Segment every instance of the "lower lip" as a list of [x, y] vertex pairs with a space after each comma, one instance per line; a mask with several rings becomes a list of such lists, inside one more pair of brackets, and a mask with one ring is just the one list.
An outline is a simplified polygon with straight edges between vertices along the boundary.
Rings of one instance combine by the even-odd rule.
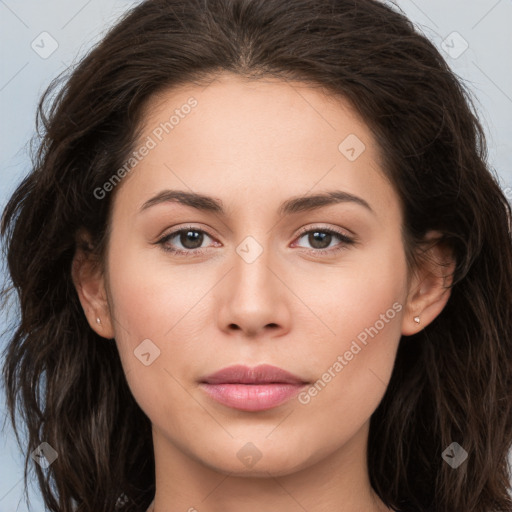
[[278, 406], [296, 396], [299, 392], [307, 384], [272, 383], [270, 384], [231, 384], [227, 383], [219, 384], [215, 384], [201, 383], [201, 386], [209, 396], [221, 404], [237, 409], [247, 411], [258, 411], [270, 409]]

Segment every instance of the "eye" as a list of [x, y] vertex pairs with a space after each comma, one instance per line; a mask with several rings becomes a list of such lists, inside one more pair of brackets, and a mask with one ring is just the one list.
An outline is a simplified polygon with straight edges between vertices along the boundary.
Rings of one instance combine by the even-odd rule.
[[[203, 253], [205, 248], [201, 247], [205, 240], [205, 238], [212, 238], [204, 230], [189, 226], [172, 232], [166, 235], [156, 242], [161, 246], [164, 251], [180, 255], [195, 255]], [[177, 245], [181, 243], [181, 247]]]
[[[319, 227], [317, 228], [305, 228], [302, 230], [298, 240], [305, 238], [312, 248], [307, 251], [316, 254], [322, 254], [333, 253], [346, 248], [346, 247], [355, 243], [354, 239], [349, 237], [340, 231], [330, 228]], [[341, 242], [333, 245], [330, 244], [337, 239]]]

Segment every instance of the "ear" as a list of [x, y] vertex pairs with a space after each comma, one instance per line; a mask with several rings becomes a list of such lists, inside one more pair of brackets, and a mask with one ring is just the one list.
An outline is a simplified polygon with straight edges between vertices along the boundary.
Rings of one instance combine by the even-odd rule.
[[[92, 329], [99, 335], [105, 338], [110, 339], [114, 338], [110, 309], [106, 291], [104, 274], [98, 261], [92, 251], [91, 237], [86, 231], [82, 230], [77, 235], [77, 248], [72, 263], [72, 279], [88, 322]], [[99, 317], [100, 323], [96, 322]]]
[[[451, 290], [450, 286], [453, 281], [453, 273], [455, 269], [456, 262], [451, 249], [438, 241], [442, 234], [437, 231], [429, 231], [424, 239], [426, 248], [421, 256], [419, 268], [415, 269], [409, 288], [404, 314], [402, 318], [402, 335], [408, 336], [418, 332], [433, 321], [441, 312], [449, 299]], [[414, 317], [419, 317], [420, 323], [414, 321]]]

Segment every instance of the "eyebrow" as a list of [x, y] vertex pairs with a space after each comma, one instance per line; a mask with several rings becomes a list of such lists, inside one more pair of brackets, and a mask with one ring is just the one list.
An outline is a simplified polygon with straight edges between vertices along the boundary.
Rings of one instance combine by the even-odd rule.
[[[312, 195], [292, 197], [281, 204], [278, 210], [279, 216], [292, 214], [305, 211], [309, 211], [330, 205], [342, 203], [355, 203], [365, 208], [375, 215], [375, 212], [365, 200], [359, 197], [344, 191], [335, 190], [324, 193], [320, 193]], [[164, 190], [159, 193], [145, 202], [140, 209], [140, 212], [158, 204], [170, 202], [174, 202], [188, 206], [203, 211], [226, 215], [222, 200], [209, 196], [192, 192], [176, 190]]]

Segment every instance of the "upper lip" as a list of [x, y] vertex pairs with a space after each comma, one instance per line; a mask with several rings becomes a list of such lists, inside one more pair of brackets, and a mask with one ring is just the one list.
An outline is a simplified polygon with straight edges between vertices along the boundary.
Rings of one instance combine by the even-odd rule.
[[253, 384], [278, 383], [301, 384], [308, 383], [299, 377], [278, 367], [266, 364], [262, 364], [252, 368], [242, 365], [236, 365], [224, 368], [202, 379], [201, 382], [212, 384], [225, 384], [229, 383], [234, 384]]

